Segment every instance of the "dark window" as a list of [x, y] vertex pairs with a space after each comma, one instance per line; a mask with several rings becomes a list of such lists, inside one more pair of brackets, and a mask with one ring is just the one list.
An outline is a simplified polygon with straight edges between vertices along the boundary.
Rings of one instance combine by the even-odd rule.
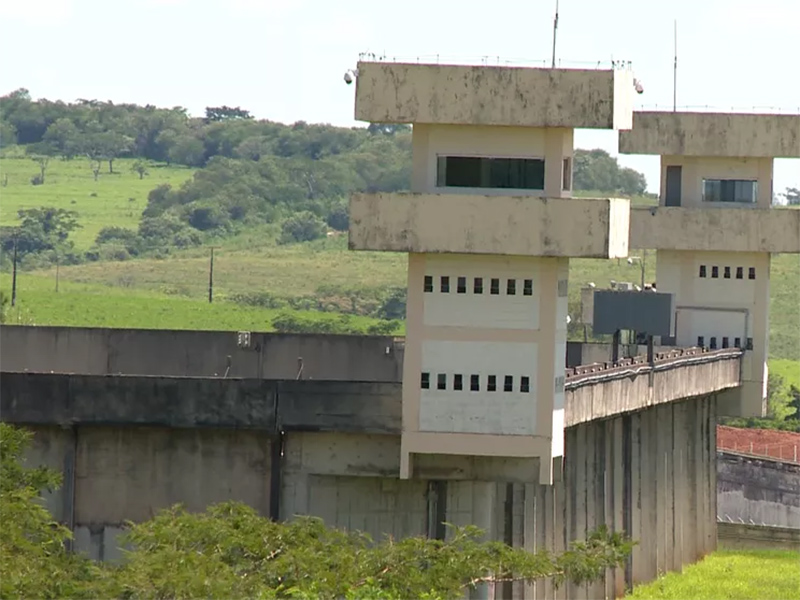
[[665, 206], [680, 206], [681, 200], [682, 166], [666, 166]]
[[736, 279], [743, 279], [743, 267], [737, 267], [736, 272]]
[[499, 295], [500, 283], [498, 278], [492, 278], [490, 282], [490, 294], [495, 295]]
[[457, 282], [457, 293], [461, 294], [465, 294], [467, 285], [466, 282], [466, 277], [458, 277]]
[[440, 390], [446, 390], [446, 382], [447, 378], [446, 374], [438, 374], [437, 377], [437, 389]]
[[735, 337], [734, 340], [734, 347], [739, 348], [741, 348], [741, 338], [739, 337]]
[[477, 294], [482, 294], [483, 292], [483, 279], [478, 277], [477, 276], [474, 280], [474, 293]]
[[449, 276], [441, 276], [441, 282], [440, 280], [441, 285], [440, 290], [443, 293], [449, 293]]
[[469, 157], [448, 156], [438, 158], [437, 165], [437, 187], [501, 188], [544, 190], [544, 159]]
[[504, 378], [504, 392], [513, 392], [513, 376], [507, 374]]
[[710, 349], [717, 349], [717, 338], [713, 336], [710, 339], [710, 346], [709, 344]]
[[433, 280], [432, 276], [425, 276], [424, 279], [424, 292], [428, 293], [433, 292]]
[[572, 162], [570, 157], [566, 157], [563, 159], [562, 170], [562, 190], [568, 191], [571, 190], [572, 176], [571, 165], [571, 161]]
[[753, 339], [752, 337], [748, 337], [746, 341], [746, 350], [753, 350]]
[[707, 272], [706, 265], [700, 265], [699, 270], [699, 278], [703, 278], [707, 277]]
[[756, 279], [756, 269], [753, 267], [749, 267], [748, 272], [748, 277], [751, 281]]
[[488, 378], [487, 387], [487, 391], [493, 392], [497, 390], [497, 386], [496, 377], [495, 375], [489, 375]]
[[424, 389], [429, 389], [430, 387], [430, 374], [427, 372], [423, 372], [421, 375], [421, 388]]
[[723, 278], [728, 279], [732, 278], [731, 277], [731, 269], [728, 265], [724, 267]]
[[718, 268], [717, 266], [712, 266], [712, 272], [711, 277], [714, 278], [718, 278], [719, 275]]
[[533, 283], [532, 279], [525, 279], [523, 283], [523, 295], [528, 296], [532, 296], [533, 290]]
[[697, 347], [701, 347], [700, 348], [704, 347], [705, 343], [704, 336], [698, 336], [697, 341]]
[[522, 376], [520, 379], [520, 392], [525, 393], [529, 393], [530, 391], [530, 378], [527, 376]]
[[758, 182], [746, 180], [725, 180], [703, 179], [703, 202], [725, 202], [748, 203], [755, 203], [758, 195]]
[[508, 279], [507, 282], [507, 294], [510, 295], [515, 295], [516, 291], [516, 280], [514, 279]]
[[729, 338], [725, 336], [723, 337], [722, 338], [722, 348], [724, 349], [729, 347]]
[[479, 381], [480, 379], [479, 375], [474, 374], [470, 376], [470, 387], [471, 391], [479, 391], [480, 389]]
[[457, 391], [459, 391], [463, 390], [463, 376], [460, 374], [456, 374], [454, 375], [453, 384], [453, 389]]

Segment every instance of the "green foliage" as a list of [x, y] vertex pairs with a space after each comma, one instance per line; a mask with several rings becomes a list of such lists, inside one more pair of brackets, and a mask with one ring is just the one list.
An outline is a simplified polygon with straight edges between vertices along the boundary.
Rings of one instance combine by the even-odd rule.
[[73, 211], [51, 207], [42, 207], [29, 209], [19, 209], [18, 214], [20, 221], [19, 226], [12, 228], [8, 227], [0, 230], [0, 249], [5, 253], [13, 254], [15, 246], [19, 259], [23, 260], [30, 255], [38, 255], [49, 253], [48, 261], [61, 257], [68, 263], [80, 262], [80, 256], [72, 252], [74, 245], [69, 238], [70, 234], [81, 226], [77, 223], [77, 213]]
[[291, 243], [311, 241], [318, 239], [324, 236], [326, 232], [326, 225], [321, 219], [309, 211], [303, 211], [294, 214], [287, 218], [283, 223], [281, 227], [281, 243]]
[[66, 528], [55, 523], [39, 499], [40, 492], [58, 485], [58, 475], [46, 468], [28, 469], [22, 465], [22, 455], [31, 438], [30, 433], [0, 422], [0, 536], [0, 596], [4, 598], [163, 598], [186, 599], [203, 597], [266, 598], [449, 598], [463, 595], [465, 590], [482, 582], [552, 578], [556, 586], [568, 580], [579, 584], [596, 579], [608, 568], [622, 565], [634, 546], [622, 536], [601, 528], [560, 555], [532, 553], [497, 542], [482, 542], [483, 532], [474, 527], [450, 528], [447, 541], [415, 537], [394, 540], [389, 538], [376, 543], [364, 534], [328, 528], [319, 518], [301, 517], [289, 522], [274, 522], [258, 515], [252, 508], [233, 501], [210, 506], [204, 513], [189, 513], [179, 505], [162, 511], [149, 521], [130, 525], [122, 543], [129, 547], [124, 565], [94, 564], [83, 556], [66, 553], [64, 543], [72, 536]]
[[[748, 418], [726, 418], [721, 420], [723, 424], [736, 427], [783, 430], [796, 432], [800, 433], [800, 386], [777, 372], [774, 372], [770, 365], [768, 384], [767, 416], [763, 418], [752, 417]], [[800, 361], [784, 361], [793, 364], [794, 371], [794, 377], [800, 380]]]
[[604, 192], [619, 192], [626, 195], [641, 196], [646, 192], [646, 180], [642, 174], [628, 168], [620, 168], [616, 159], [612, 157], [605, 151], [600, 149], [588, 150], [577, 149], [574, 153], [574, 167], [573, 182], [576, 190], [592, 190]]
[[350, 315], [346, 314], [334, 315], [313, 314], [298, 312], [292, 312], [284, 310], [272, 319], [271, 324], [275, 331], [282, 333], [350, 334], [357, 334], [384, 335], [397, 332], [401, 324], [397, 321], [379, 321], [371, 324], [365, 329], [363, 323], [356, 320]]

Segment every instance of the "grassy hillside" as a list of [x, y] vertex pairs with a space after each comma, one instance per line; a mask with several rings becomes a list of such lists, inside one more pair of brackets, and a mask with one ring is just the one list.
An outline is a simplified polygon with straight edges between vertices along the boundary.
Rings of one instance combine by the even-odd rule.
[[17, 221], [17, 210], [22, 209], [49, 206], [77, 211], [78, 220], [82, 227], [71, 236], [79, 250], [86, 250], [91, 246], [101, 228], [113, 225], [137, 229], [141, 213], [147, 204], [147, 196], [150, 190], [163, 183], [168, 183], [177, 186], [191, 177], [194, 170], [184, 167], [170, 167], [154, 164], [148, 165], [149, 174], [142, 179], [132, 169], [133, 159], [117, 159], [114, 163], [114, 173], [108, 173], [108, 164], [104, 162], [99, 178], [95, 182], [88, 159], [78, 158], [66, 161], [56, 157], [50, 159], [46, 172], [44, 185], [33, 186], [30, 182], [31, 177], [39, 172], [39, 166], [19, 151], [5, 152], [0, 162], [0, 177], [8, 176], [7, 186], [0, 188], [0, 225], [11, 225]]

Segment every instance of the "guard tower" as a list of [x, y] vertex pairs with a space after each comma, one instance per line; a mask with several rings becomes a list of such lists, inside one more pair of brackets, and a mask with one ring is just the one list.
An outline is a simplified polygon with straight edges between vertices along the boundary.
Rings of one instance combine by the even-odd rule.
[[465, 472], [457, 464], [481, 465], [475, 479], [517, 478], [552, 483], [552, 459], [563, 455], [564, 391], [569, 257], [627, 257], [629, 202], [621, 199], [571, 199], [573, 128], [630, 129], [634, 89], [631, 70], [581, 70], [361, 62], [357, 68], [355, 119], [375, 123], [412, 123], [412, 192], [397, 194], [355, 194], [350, 201], [350, 249], [409, 252], [406, 346], [404, 360], [401, 453], [401, 478], [414, 477], [415, 462], [454, 473]]
[[635, 112], [633, 130], [620, 132], [619, 152], [629, 154], [656, 154], [661, 156], [660, 203], [658, 209], [636, 209], [631, 212], [631, 245], [636, 248], [657, 248], [657, 290], [675, 294], [676, 345], [712, 348], [739, 347], [745, 349], [741, 388], [726, 392], [719, 405], [720, 413], [735, 416], [763, 416], [766, 402], [770, 286], [770, 253], [800, 253], [800, 210], [771, 208], [773, 192], [773, 158], [800, 158], [800, 115], [734, 114], [662, 112]]

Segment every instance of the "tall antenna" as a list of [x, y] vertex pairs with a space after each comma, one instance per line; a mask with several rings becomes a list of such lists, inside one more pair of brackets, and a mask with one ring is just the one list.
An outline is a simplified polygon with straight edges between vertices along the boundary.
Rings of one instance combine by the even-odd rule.
[[678, 62], [677, 53], [677, 18], [674, 22], [674, 62], [673, 85], [673, 112], [676, 112], [677, 106], [677, 66]]
[[554, 20], [553, 33], [552, 63], [552, 68], [555, 68], [556, 60], [556, 39], [558, 23], [559, 9], [559, 0], [556, 0], [556, 7]]

